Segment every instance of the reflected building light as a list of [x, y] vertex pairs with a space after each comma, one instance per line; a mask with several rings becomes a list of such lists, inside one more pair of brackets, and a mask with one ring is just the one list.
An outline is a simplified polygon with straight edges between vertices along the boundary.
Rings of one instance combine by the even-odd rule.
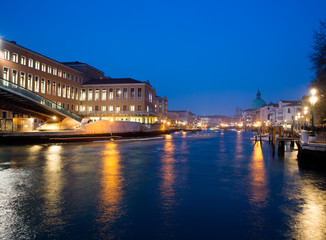
[[265, 167], [263, 153], [261, 148], [261, 144], [257, 141], [254, 146], [253, 153], [250, 166], [250, 175], [251, 179], [250, 184], [250, 203], [255, 206], [258, 207], [262, 207], [266, 205], [266, 200], [268, 196], [267, 180], [266, 179]]
[[[122, 208], [122, 201], [124, 193], [123, 188], [124, 177], [121, 172], [120, 154], [117, 148], [117, 143], [111, 142], [106, 144], [106, 148], [103, 152], [102, 163], [102, 170], [101, 183], [102, 189], [99, 196], [100, 202], [99, 207], [99, 214], [97, 218], [97, 222], [106, 224], [102, 225], [106, 228], [116, 220], [121, 217], [123, 213]], [[103, 234], [107, 229], [103, 229]]]
[[291, 230], [292, 230], [290, 234], [292, 239], [305, 239], [324, 240], [326, 237], [326, 204], [325, 206], [326, 198], [325, 192], [322, 187], [318, 188], [318, 185], [315, 186], [313, 181], [306, 179], [302, 184], [300, 192], [294, 194], [299, 197], [298, 201], [302, 204], [299, 212], [293, 216], [290, 226]]
[[58, 145], [53, 145], [48, 147], [47, 151], [45, 152], [45, 156], [46, 160], [44, 168], [44, 185], [43, 183], [44, 189], [44, 204], [43, 208], [44, 214], [47, 218], [44, 218], [44, 222], [45, 226], [49, 227], [60, 224], [64, 224], [64, 220], [59, 216], [62, 216], [62, 202], [63, 204], [62, 198], [63, 198], [62, 194], [62, 190], [64, 186], [64, 182], [65, 180], [62, 171], [62, 146]]
[[175, 201], [174, 197], [175, 197], [175, 171], [174, 167], [175, 163], [174, 155], [175, 147], [173, 142], [171, 141], [165, 141], [163, 149], [163, 153], [161, 157], [161, 166], [162, 166], [160, 171], [162, 179], [160, 186], [161, 195], [162, 201], [161, 200], [163, 212], [166, 213], [166, 217], [169, 213], [174, 207]]

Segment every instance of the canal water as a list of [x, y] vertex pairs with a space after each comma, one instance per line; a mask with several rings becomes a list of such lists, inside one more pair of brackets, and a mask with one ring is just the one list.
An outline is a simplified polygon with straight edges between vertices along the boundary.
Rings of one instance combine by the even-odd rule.
[[153, 141], [76, 143], [51, 145], [9, 146], [0, 146], [0, 239], [244, 239], [326, 239], [326, 173], [300, 168], [296, 158], [298, 152], [287, 147], [284, 157], [273, 156], [271, 148], [267, 142], [257, 143], [250, 141], [251, 134], [247, 132], [217, 132], [205, 131], [197, 134], [187, 133], [176, 133]]

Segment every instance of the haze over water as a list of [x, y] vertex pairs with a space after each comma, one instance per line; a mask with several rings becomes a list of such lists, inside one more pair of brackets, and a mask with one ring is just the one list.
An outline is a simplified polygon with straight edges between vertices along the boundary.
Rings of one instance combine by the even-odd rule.
[[326, 239], [326, 173], [299, 168], [296, 160], [297, 152], [287, 148], [284, 158], [273, 157], [271, 149], [267, 142], [254, 144], [250, 139], [251, 133], [233, 131], [216, 133], [208, 131], [197, 134], [179, 133], [165, 136], [162, 140], [117, 143], [77, 143], [56, 145], [0, 146], [0, 239], [184, 239]]

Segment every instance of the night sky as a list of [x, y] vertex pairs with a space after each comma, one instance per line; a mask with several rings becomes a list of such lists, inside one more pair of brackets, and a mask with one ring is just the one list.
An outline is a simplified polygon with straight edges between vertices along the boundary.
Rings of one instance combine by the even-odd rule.
[[298, 100], [306, 93], [309, 82], [314, 76], [309, 58], [313, 41], [313, 31], [319, 27], [319, 21], [326, 18], [326, 0], [309, 0], [209, 1], [204, 0], [198, 1], [143, 1], [139, 0], [131, 1], [118, 0], [112, 1], [52, 1], [2, 1], [1, 6], [1, 14], [0, 35], [8, 40], [14, 40], [18, 44], [60, 61], [78, 61], [85, 62], [103, 71], [110, 77], [130, 77], [142, 81], [149, 80], [159, 96], [167, 96], [169, 110], [190, 110], [197, 114], [221, 114], [234, 115], [236, 107], [249, 108], [259, 86], [263, 98], [267, 103], [281, 99], [288, 100]]

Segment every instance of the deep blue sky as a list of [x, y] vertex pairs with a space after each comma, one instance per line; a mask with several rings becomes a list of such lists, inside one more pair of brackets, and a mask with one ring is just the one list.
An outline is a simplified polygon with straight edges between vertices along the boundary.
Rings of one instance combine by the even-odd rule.
[[259, 86], [263, 100], [276, 102], [280, 99], [298, 100], [306, 93], [309, 82], [314, 76], [308, 56], [311, 52], [313, 31], [319, 28], [319, 19], [326, 19], [326, 0], [269, 0], [245, 1], [241, 0], [219, 1], [176, 1], [163, 0], [159, 1], [124, 0], [106, 1], [48, 1], [4, 1], [1, 5], [1, 14], [0, 35], [8, 40], [13, 40], [21, 45], [60, 61], [82, 61], [102, 70], [110, 77], [129, 77], [144, 81], [149, 80], [156, 90], [158, 95], [165, 95], [168, 99], [168, 109], [173, 110], [184, 110], [188, 109], [197, 114], [234, 114], [236, 107], [249, 108]]

